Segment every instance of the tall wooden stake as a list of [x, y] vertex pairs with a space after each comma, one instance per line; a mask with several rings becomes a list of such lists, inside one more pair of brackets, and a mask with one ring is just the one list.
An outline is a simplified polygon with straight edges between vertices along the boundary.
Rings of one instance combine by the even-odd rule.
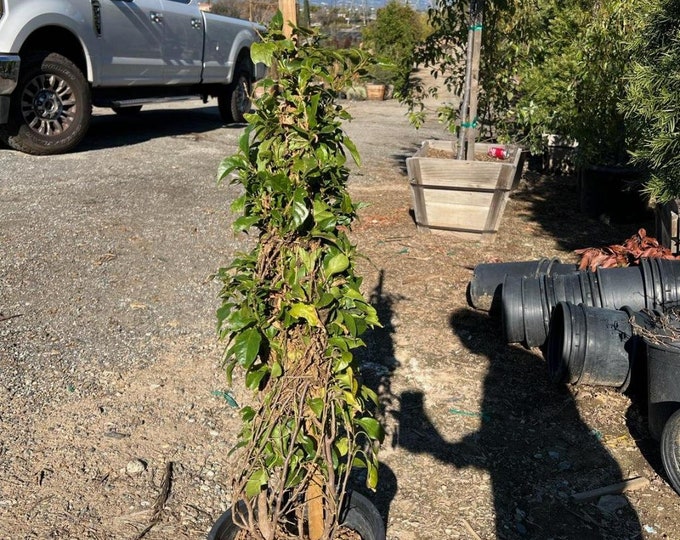
[[470, 0], [470, 9], [466, 64], [463, 99], [461, 104], [460, 125], [458, 137], [457, 159], [474, 160], [474, 147], [478, 132], [477, 127], [477, 117], [479, 86], [479, 78], [482, 38], [482, 29], [484, 0]]
[[475, 142], [478, 134], [477, 123], [477, 119], [479, 88], [479, 79], [482, 39], [483, 10], [484, 0], [471, 0], [471, 28], [474, 32], [473, 40], [471, 73], [469, 106], [467, 140], [467, 160], [474, 160], [474, 156]]
[[279, 8], [283, 16], [284, 25], [283, 29], [285, 37], [290, 37], [292, 32], [291, 23], [297, 26], [297, 9], [296, 0], [279, 0]]

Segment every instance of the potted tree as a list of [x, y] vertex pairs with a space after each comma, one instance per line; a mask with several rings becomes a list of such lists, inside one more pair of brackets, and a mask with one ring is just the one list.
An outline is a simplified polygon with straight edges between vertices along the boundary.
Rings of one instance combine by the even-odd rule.
[[631, 61], [631, 51], [626, 46], [626, 42], [639, 32], [637, 12], [641, 8], [638, 0], [608, 0], [593, 3], [586, 12], [587, 17], [580, 26], [574, 44], [573, 58], [575, 63], [572, 114], [565, 118], [567, 135], [578, 143], [576, 154], [576, 164], [579, 177], [579, 197], [581, 212], [596, 218], [603, 214], [616, 221], [636, 221], [645, 212], [646, 202], [639, 193], [645, 179], [645, 171], [630, 162], [627, 143], [627, 124], [620, 106], [626, 91], [626, 74]]
[[680, 250], [678, 243], [678, 199], [680, 195], [680, 153], [678, 149], [680, 138], [677, 123], [677, 112], [680, 108], [680, 88], [677, 65], [680, 60], [680, 37], [677, 31], [677, 22], [680, 17], [680, 8], [677, 2], [666, 0], [648, 0], [641, 3], [640, 16], [640, 30], [630, 36], [629, 49], [633, 60], [627, 79], [627, 92], [621, 108], [625, 114], [630, 128], [628, 146], [632, 149], [633, 161], [651, 172], [644, 190], [655, 204], [656, 236], [677, 255]]
[[425, 27], [421, 15], [408, 5], [394, 0], [390, 0], [385, 6], [377, 10], [375, 20], [369, 23], [362, 32], [363, 43], [364, 47], [371, 51], [380, 61], [368, 68], [366, 76], [367, 97], [375, 95], [377, 99], [382, 99], [387, 96], [392, 95], [393, 89], [402, 87], [408, 77], [410, 70], [409, 62], [415, 46], [425, 35]]
[[[481, 33], [488, 23], [481, 21], [489, 15], [492, 29], [498, 10], [493, 2], [486, 4], [481, 0], [466, 2], [443, 0], [429, 10], [429, 21], [433, 30], [415, 49], [410, 65], [430, 70], [435, 80], [449, 90], [464, 96], [457, 111], [458, 103], [443, 103], [437, 110], [438, 117], [456, 137], [456, 141], [425, 141], [416, 154], [406, 160], [416, 223], [423, 230], [445, 231], [462, 239], [493, 240], [510, 193], [519, 181], [525, 155], [517, 145], [476, 142], [483, 126], [487, 126], [486, 113], [495, 78], [488, 69], [487, 51], [493, 56], [496, 36], [495, 31]], [[412, 122], [418, 127], [425, 119], [425, 98], [437, 96], [438, 85], [426, 86], [415, 70], [401, 91], [402, 101], [408, 105]], [[480, 94], [480, 80], [488, 82]]]
[[377, 484], [377, 450], [382, 438], [382, 427], [370, 412], [377, 395], [362, 383], [352, 350], [362, 345], [361, 334], [369, 327], [379, 324], [376, 313], [360, 291], [361, 279], [355, 272], [356, 250], [347, 236], [358, 207], [347, 194], [347, 153], [358, 163], [357, 151], [340, 126], [350, 115], [336, 103], [336, 96], [368, 61], [358, 50], [338, 51], [321, 47], [317, 33], [295, 27], [289, 39], [282, 33], [283, 17], [278, 13], [266, 37], [252, 49], [252, 61], [265, 63], [276, 76], [262, 81], [263, 92], [241, 138], [238, 153], [222, 161], [219, 176], [243, 187], [243, 193], [231, 206], [240, 217], [234, 221], [235, 231], [257, 231], [257, 245], [217, 273], [223, 284], [220, 295], [223, 302], [217, 313], [219, 337], [225, 342], [224, 363], [229, 383], [237, 366], [244, 374], [245, 386], [253, 392], [255, 403], [241, 408], [243, 427], [238, 439], [238, 461], [234, 468], [232, 508], [214, 526], [211, 538], [244, 538], [256, 540], [357, 538], [341, 531], [352, 528], [363, 540], [384, 540], [384, 526], [374, 507], [350, 489], [350, 474], [355, 465], [367, 468], [366, 485], [373, 490]]

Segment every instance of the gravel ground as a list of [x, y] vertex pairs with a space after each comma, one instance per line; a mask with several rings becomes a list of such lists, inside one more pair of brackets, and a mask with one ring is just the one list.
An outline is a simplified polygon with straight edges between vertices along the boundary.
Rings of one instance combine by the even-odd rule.
[[[214, 333], [218, 286], [209, 276], [249, 242], [231, 233], [229, 207], [235, 188], [216, 185], [215, 174], [221, 158], [234, 152], [242, 127], [221, 126], [215, 106], [187, 103], [143, 111], [139, 118], [123, 118], [100, 110], [80, 151], [57, 157], [33, 157], [0, 148], [0, 538], [134, 539], [202, 538], [229, 503], [229, 452], [239, 427], [237, 412], [224, 398], [225, 383]], [[364, 255], [365, 290], [379, 309], [384, 328], [369, 335], [364, 356], [366, 377], [379, 388], [389, 435], [382, 452], [381, 487], [374, 498], [387, 522], [389, 540], [528, 538], [680, 538], [680, 504], [661, 474], [657, 449], [645, 431], [644, 412], [635, 399], [603, 388], [558, 388], [550, 385], [540, 353], [503, 344], [496, 320], [466, 307], [465, 288], [475, 264], [492, 259], [523, 260], [555, 255], [573, 261], [572, 249], [624, 240], [641, 225], [613, 226], [577, 215], [574, 179], [543, 177], [529, 171], [508, 206], [497, 240], [489, 245], [455, 241], [449, 236], [418, 233], [412, 223], [404, 160], [424, 138], [448, 138], [436, 124], [418, 132], [409, 126], [397, 102], [345, 102], [356, 120], [346, 127], [362, 154], [364, 165], [353, 172], [350, 186], [355, 198], [369, 203], [352, 234]], [[574, 503], [569, 495], [639, 476], [650, 480], [642, 489], [610, 499]], [[232, 391], [239, 404], [249, 397], [238, 384]]]

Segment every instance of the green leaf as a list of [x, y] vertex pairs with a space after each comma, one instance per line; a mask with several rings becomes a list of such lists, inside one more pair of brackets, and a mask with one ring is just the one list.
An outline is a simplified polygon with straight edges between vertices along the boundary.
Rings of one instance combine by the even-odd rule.
[[292, 222], [293, 228], [298, 229], [303, 224], [309, 215], [309, 209], [306, 203], [306, 194], [304, 189], [300, 188], [296, 190], [292, 204], [292, 211], [293, 217]]
[[261, 219], [259, 218], [261, 217], [253, 215], [254, 216], [242, 216], [236, 220], [232, 225], [234, 230], [238, 232], [246, 232]]
[[381, 425], [376, 419], [369, 417], [363, 417], [356, 420], [356, 421], [363, 429], [366, 433], [371, 439], [381, 441], [383, 437], [383, 430]]
[[283, 371], [283, 369], [280, 363], [279, 362], [275, 362], [272, 366], [271, 370], [271, 374], [272, 378], [278, 378], [282, 375]]
[[250, 368], [257, 357], [259, 353], [262, 337], [257, 328], [249, 328], [240, 333], [236, 338], [233, 345], [230, 350], [238, 363], [246, 369]]
[[349, 267], [350, 263], [349, 258], [343, 253], [339, 253], [328, 259], [324, 260], [324, 271], [327, 276], [331, 276], [340, 273], [344, 271]]
[[268, 480], [268, 476], [266, 470], [262, 469], [258, 469], [252, 473], [246, 484], [245, 492], [247, 497], [252, 498], [256, 496], [261, 492], [263, 487], [267, 484]]
[[314, 327], [318, 327], [322, 325], [318, 317], [318, 315], [314, 306], [309, 304], [301, 303], [294, 303], [290, 308], [289, 313], [292, 317], [297, 318], [302, 318], [306, 320], [308, 324]]
[[349, 443], [347, 437], [340, 437], [335, 440], [334, 445], [339, 455], [343, 456], [347, 455], [349, 448]]
[[360, 156], [356, 147], [349, 137], [344, 137], [343, 141], [343, 145], [348, 149], [355, 163], [359, 166], [361, 165], [361, 161]]
[[378, 467], [368, 459], [367, 464], [367, 473], [366, 486], [370, 489], [374, 491], [378, 484]]
[[313, 398], [308, 401], [308, 405], [317, 418], [321, 418], [323, 413], [324, 405], [324, 400], [320, 398]]
[[256, 42], [251, 44], [251, 58], [254, 63], [262, 63], [268, 66], [272, 66], [274, 54], [277, 50], [277, 46], [275, 43], [267, 42]]
[[263, 378], [270, 372], [269, 368], [265, 365], [261, 365], [258, 369], [254, 370], [250, 370], [246, 375], [245, 380], [246, 387], [253, 391], [257, 391]]

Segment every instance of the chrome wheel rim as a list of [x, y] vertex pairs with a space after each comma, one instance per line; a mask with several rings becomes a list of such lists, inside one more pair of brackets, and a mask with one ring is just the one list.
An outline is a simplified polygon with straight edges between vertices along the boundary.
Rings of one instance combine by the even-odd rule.
[[41, 74], [32, 79], [25, 85], [21, 98], [21, 112], [27, 126], [36, 133], [43, 136], [49, 136], [61, 134], [69, 129], [74, 122], [77, 110], [77, 102], [72, 88], [64, 79], [52, 74]]

